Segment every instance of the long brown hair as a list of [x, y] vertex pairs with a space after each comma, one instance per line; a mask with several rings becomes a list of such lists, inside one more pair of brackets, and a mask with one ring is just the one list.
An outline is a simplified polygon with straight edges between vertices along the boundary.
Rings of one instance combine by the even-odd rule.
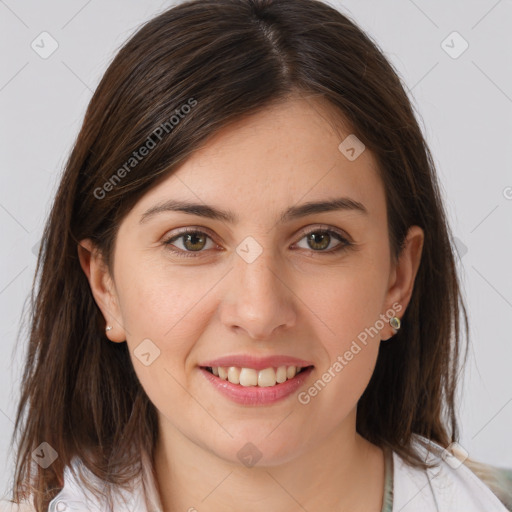
[[[462, 338], [460, 316], [468, 333], [468, 322], [457, 273], [454, 248], [431, 156], [400, 78], [376, 44], [348, 17], [318, 0], [192, 0], [171, 8], [143, 25], [115, 56], [94, 93], [65, 169], [44, 231], [31, 298], [29, 344], [13, 437], [20, 434], [13, 497], [16, 502], [30, 495], [38, 512], [43, 512], [62, 486], [64, 469], [76, 455], [98, 478], [124, 487], [139, 469], [141, 450], [151, 454], [157, 437], [157, 413], [136, 377], [126, 343], [110, 343], [104, 334], [104, 320], [78, 261], [77, 244], [90, 237], [110, 267], [118, 224], [141, 196], [176, 169], [213, 134], [227, 124], [297, 94], [324, 99], [376, 157], [386, 194], [391, 251], [397, 259], [409, 226], [418, 224], [425, 232], [422, 257], [410, 303], [402, 319], [402, 329], [388, 342], [382, 342], [373, 378], [358, 403], [357, 431], [372, 443], [395, 450], [411, 464], [426, 467], [411, 444], [411, 435], [416, 432], [446, 447], [459, 437], [455, 406]], [[32, 463], [31, 452], [46, 441], [59, 455], [46, 470]], [[150, 142], [154, 143], [143, 160], [131, 161], [134, 151]]]

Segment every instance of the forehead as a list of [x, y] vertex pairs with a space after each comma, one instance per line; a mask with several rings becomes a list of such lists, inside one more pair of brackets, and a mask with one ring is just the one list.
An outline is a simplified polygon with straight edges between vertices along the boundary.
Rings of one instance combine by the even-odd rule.
[[[230, 124], [218, 131], [174, 172], [147, 193], [134, 208], [139, 216], [147, 207], [168, 199], [199, 202], [221, 206], [229, 204], [229, 209], [242, 212], [246, 210], [257, 211], [263, 214], [267, 211], [281, 211], [283, 206], [344, 196], [364, 204], [371, 214], [380, 214], [385, 206], [384, 190], [378, 173], [376, 161], [370, 151], [365, 149], [353, 160], [338, 148], [343, 141], [357, 142], [346, 123], [326, 103], [315, 100], [293, 99], [267, 108]], [[362, 151], [358, 145], [356, 151]]]

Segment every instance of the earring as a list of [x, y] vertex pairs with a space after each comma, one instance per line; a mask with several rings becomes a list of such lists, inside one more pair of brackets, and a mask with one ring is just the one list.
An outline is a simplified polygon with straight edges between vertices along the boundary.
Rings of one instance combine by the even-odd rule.
[[400, 319], [397, 317], [392, 317], [389, 321], [389, 322], [395, 333], [400, 329], [401, 325]]
[[105, 331], [107, 332], [111, 330], [112, 330], [113, 327], [111, 326], [106, 326]]

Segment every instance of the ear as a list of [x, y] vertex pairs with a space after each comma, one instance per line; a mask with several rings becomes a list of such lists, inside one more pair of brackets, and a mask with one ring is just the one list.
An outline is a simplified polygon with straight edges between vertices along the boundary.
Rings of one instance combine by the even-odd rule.
[[125, 330], [121, 321], [122, 317], [116, 290], [113, 280], [111, 276], [100, 252], [90, 239], [83, 239], [79, 244], [77, 248], [81, 267], [87, 278], [94, 298], [105, 319], [106, 325], [112, 326], [112, 330], [104, 332], [108, 338], [114, 342], [121, 342], [126, 341]]
[[[418, 226], [411, 226], [408, 231], [403, 249], [400, 254], [397, 262], [393, 263], [393, 267], [391, 272], [386, 296], [385, 305], [388, 310], [395, 310], [398, 318], [402, 318], [411, 298], [418, 269], [420, 264], [424, 240], [424, 231]], [[388, 322], [381, 332], [381, 340], [387, 340], [396, 333]]]

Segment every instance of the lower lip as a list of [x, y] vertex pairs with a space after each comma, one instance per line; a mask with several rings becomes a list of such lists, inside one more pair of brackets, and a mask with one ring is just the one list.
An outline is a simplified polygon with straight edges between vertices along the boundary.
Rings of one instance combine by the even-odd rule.
[[298, 390], [312, 372], [313, 367], [309, 367], [294, 377], [282, 383], [267, 387], [237, 385], [225, 380], [219, 378], [203, 368], [199, 368], [203, 374], [213, 386], [225, 396], [235, 402], [244, 405], [254, 405], [254, 406], [271, 404], [286, 398]]

